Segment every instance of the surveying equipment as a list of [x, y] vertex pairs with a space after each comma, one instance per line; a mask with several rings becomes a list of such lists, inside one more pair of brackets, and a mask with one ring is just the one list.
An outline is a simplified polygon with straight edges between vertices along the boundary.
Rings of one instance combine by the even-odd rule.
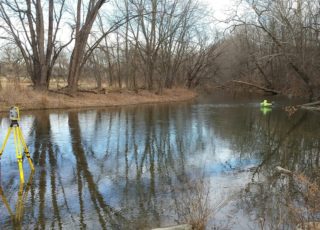
[[11, 107], [9, 111], [9, 117], [11, 121], [16, 121], [20, 120], [19, 108], [17, 107]]
[[0, 160], [6, 145], [11, 132], [12, 130], [14, 134], [14, 141], [16, 156], [18, 162], [18, 166], [20, 175], [20, 183], [24, 183], [23, 161], [23, 154], [22, 150], [23, 148], [26, 157], [27, 157], [31, 170], [34, 171], [34, 168], [31, 157], [24, 138], [23, 137], [21, 129], [20, 129], [18, 121], [20, 120], [19, 108], [17, 107], [11, 107], [9, 111], [9, 117], [11, 121], [11, 123], [6, 135], [4, 141], [0, 150]]

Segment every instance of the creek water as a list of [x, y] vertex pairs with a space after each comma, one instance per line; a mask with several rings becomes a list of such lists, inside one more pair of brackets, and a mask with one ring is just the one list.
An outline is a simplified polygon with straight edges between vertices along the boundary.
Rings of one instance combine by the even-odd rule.
[[[207, 229], [259, 229], [262, 225], [266, 229], [293, 229], [297, 222], [297, 213], [293, 213], [291, 204], [299, 203], [294, 185], [283, 176], [276, 176], [275, 167], [280, 166], [290, 170], [312, 176], [319, 167], [320, 146], [319, 137], [320, 132], [319, 113], [299, 111], [292, 115], [284, 111], [284, 106], [295, 103], [286, 99], [271, 98], [277, 102], [270, 111], [262, 111], [259, 106], [260, 99], [247, 97], [231, 97], [204, 96], [193, 101], [168, 104], [144, 105], [97, 109], [69, 110], [57, 110], [22, 112], [20, 126], [29, 148], [35, 167], [34, 175], [30, 171], [28, 163], [24, 158], [25, 185], [20, 191], [19, 176], [12, 135], [9, 139], [1, 159], [0, 220], [0, 229], [20, 228], [25, 229], [77, 229], [81, 228], [94, 229], [148, 229], [193, 221], [208, 219]], [[1, 117], [0, 143], [2, 144], [10, 123], [5, 112]]]

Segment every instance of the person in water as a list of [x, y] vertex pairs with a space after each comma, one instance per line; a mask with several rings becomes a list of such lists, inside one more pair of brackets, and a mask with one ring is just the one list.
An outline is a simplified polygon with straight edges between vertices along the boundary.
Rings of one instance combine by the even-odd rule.
[[262, 100], [264, 101], [260, 103], [261, 106], [265, 107], [269, 106], [272, 106], [273, 103], [268, 102], [267, 100]]

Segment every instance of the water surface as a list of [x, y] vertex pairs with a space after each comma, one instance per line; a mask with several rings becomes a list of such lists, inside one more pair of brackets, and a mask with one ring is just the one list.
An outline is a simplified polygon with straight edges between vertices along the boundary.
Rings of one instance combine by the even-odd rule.
[[[297, 218], [288, 206], [288, 202], [296, 202], [295, 187], [285, 178], [275, 175], [275, 167], [279, 165], [291, 170], [313, 176], [319, 167], [319, 114], [301, 111], [289, 116], [282, 107], [293, 102], [279, 98], [272, 99], [277, 102], [272, 111], [261, 111], [259, 107], [259, 99], [231, 97], [218, 98], [207, 96], [191, 102], [98, 109], [22, 112], [20, 124], [28, 145], [36, 170], [31, 174], [28, 163], [24, 160], [25, 177], [28, 182], [19, 192], [19, 178], [12, 136], [9, 140], [1, 160], [0, 221], [0, 229], [14, 228], [33, 229], [77, 229], [81, 228], [94, 229], [146, 229], [186, 222], [193, 218], [210, 213], [208, 229], [258, 229], [263, 224], [266, 229], [292, 229], [297, 223]], [[6, 114], [2, 114], [0, 136], [1, 144], [10, 123]]]

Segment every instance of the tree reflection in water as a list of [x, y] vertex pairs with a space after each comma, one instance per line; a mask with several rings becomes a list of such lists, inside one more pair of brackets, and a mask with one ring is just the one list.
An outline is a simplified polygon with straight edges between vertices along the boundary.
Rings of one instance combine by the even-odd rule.
[[[278, 165], [298, 173], [304, 173], [308, 178], [312, 177], [319, 166], [319, 148], [317, 116], [307, 113], [297, 114], [290, 118], [282, 111], [275, 109], [264, 116], [257, 108], [238, 106], [216, 106], [182, 103], [178, 105], [137, 106], [100, 110], [33, 112], [22, 118], [22, 129], [29, 145], [36, 169], [33, 182], [24, 204], [26, 211], [20, 225], [29, 228], [143, 229], [178, 223], [191, 222], [199, 226], [209, 220], [210, 226], [235, 229], [241, 224], [237, 223], [242, 217], [248, 226], [254, 229], [262, 227], [289, 229], [297, 223], [292, 207], [299, 199], [296, 179], [275, 175], [274, 170]], [[6, 156], [2, 159], [2, 188], [4, 194], [14, 194], [18, 189], [14, 157]], [[12, 228], [11, 216], [4, 212], [4, 204], [0, 203], [1, 218], [0, 223], [1, 228]], [[6, 196], [8, 203], [13, 205], [16, 201], [14, 196]], [[4, 131], [7, 124], [3, 119], [2, 123]]]
[[[260, 160], [252, 176], [252, 182], [245, 187], [240, 194], [240, 198], [238, 202], [238, 210], [245, 210], [255, 221], [250, 228], [254, 229], [257, 225], [262, 229], [295, 229], [297, 225], [320, 220], [320, 205], [314, 205], [320, 202], [319, 188], [320, 188], [319, 160], [320, 154], [319, 142], [317, 135], [319, 129], [315, 132], [315, 126], [318, 126], [315, 121], [316, 117], [312, 114], [303, 112], [297, 114], [288, 122], [285, 113], [275, 119], [271, 115], [267, 118], [257, 122], [253, 127], [252, 132], [259, 135], [254, 139], [246, 138], [246, 143], [238, 142], [233, 145], [241, 149], [242, 145], [249, 146], [254, 146], [254, 148], [246, 152], [256, 152]], [[283, 175], [276, 172], [276, 166], [281, 166], [294, 172], [294, 176]], [[259, 141], [259, 145], [254, 145], [257, 141], [257, 137]], [[309, 192], [312, 186], [314, 192]]]

